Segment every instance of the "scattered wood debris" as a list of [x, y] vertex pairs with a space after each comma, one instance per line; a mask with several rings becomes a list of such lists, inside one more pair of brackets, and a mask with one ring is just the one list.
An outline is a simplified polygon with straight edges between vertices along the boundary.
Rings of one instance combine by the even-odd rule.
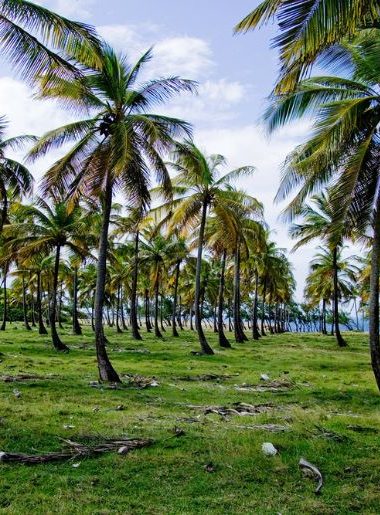
[[224, 374], [220, 375], [214, 374], [206, 374], [198, 375], [190, 376], [192, 375], [182, 376], [175, 379], [177, 379], [183, 381], [205, 381], [203, 382], [211, 381], [215, 381], [217, 382], [229, 379], [235, 376], [239, 376], [238, 372], [237, 374]]
[[0, 376], [0, 381], [7, 382], [7, 383], [11, 382], [15, 382], [33, 380], [49, 379], [52, 377], [44, 377], [32, 374], [20, 374], [18, 375], [8, 375]]
[[348, 439], [345, 435], [339, 434], [330, 430], [328, 430], [321, 426], [315, 425], [315, 430], [311, 432], [314, 436], [331, 440], [338, 442], [342, 442], [347, 440]]
[[272, 424], [257, 424], [253, 425], [240, 425], [234, 426], [241, 429], [261, 430], [276, 433], [291, 431], [291, 427], [286, 425]]
[[323, 478], [321, 473], [319, 469], [314, 465], [303, 458], [301, 458], [299, 462], [299, 466], [304, 474], [305, 476], [314, 478], [318, 483], [315, 492], [317, 495], [320, 493], [323, 486]]
[[235, 415], [244, 416], [254, 415], [267, 412], [273, 409], [273, 404], [267, 404], [253, 405], [241, 402], [236, 402], [238, 403], [233, 403], [231, 407], [217, 407], [213, 406], [207, 407], [203, 407], [203, 411], [205, 415], [212, 413], [214, 413], [224, 417], [231, 415]]
[[0, 462], [5, 463], [13, 463], [36, 464], [44, 463], [54, 461], [59, 461], [81, 457], [89, 457], [98, 455], [107, 452], [117, 452], [120, 454], [125, 454], [132, 450], [142, 448], [152, 444], [152, 440], [146, 439], [106, 439], [101, 443], [92, 447], [76, 442], [69, 440], [62, 440], [66, 445], [67, 449], [60, 452], [55, 452], [43, 454], [35, 455], [20, 453], [16, 453], [0, 452]]
[[295, 385], [292, 381], [285, 379], [278, 379], [280, 380], [267, 381], [263, 383], [259, 384], [251, 384], [243, 383], [239, 385], [235, 385], [235, 389], [238, 391], [248, 391], [265, 392], [270, 391], [275, 392], [279, 392], [287, 390], [295, 387]]
[[136, 374], [126, 374], [124, 377], [127, 385], [142, 389], [149, 387], [158, 387], [159, 385], [155, 377], [147, 377], [140, 375]]
[[186, 434], [184, 430], [181, 428], [177, 426], [175, 426], [171, 431], [174, 435], [174, 436], [178, 437], [183, 436]]
[[379, 428], [364, 426], [356, 425], [352, 424], [347, 426], [347, 430], [348, 428], [349, 430], [361, 433], [376, 433], [380, 432], [380, 430]]

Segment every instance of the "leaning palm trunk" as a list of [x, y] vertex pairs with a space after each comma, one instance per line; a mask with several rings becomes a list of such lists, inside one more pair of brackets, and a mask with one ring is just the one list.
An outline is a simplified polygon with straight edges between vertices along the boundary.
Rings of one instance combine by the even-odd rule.
[[254, 340], [258, 340], [260, 338], [260, 334], [258, 328], [258, 283], [259, 279], [257, 270], [255, 270], [255, 286], [254, 303], [253, 308], [252, 329], [252, 335]]
[[380, 391], [380, 350], [379, 327], [379, 300], [380, 252], [380, 195], [378, 194], [376, 205], [376, 210], [374, 216], [374, 230], [372, 248], [371, 264], [370, 285], [369, 314], [369, 339], [372, 367], [377, 385]]
[[262, 336], [266, 336], [265, 329], [264, 330], [265, 318], [265, 305], [266, 293], [267, 279], [265, 276], [264, 278], [263, 293], [262, 302], [262, 306], [261, 325], [261, 332]]
[[154, 318], [154, 326], [155, 336], [162, 339], [162, 335], [159, 329], [158, 321], [159, 311], [159, 272], [157, 272], [157, 276], [155, 282], [155, 287], [154, 289], [155, 293], [155, 297]]
[[172, 336], [175, 337], [179, 337], [179, 334], [176, 327], [177, 305], [178, 285], [179, 281], [180, 267], [181, 262], [179, 259], [176, 264], [175, 278], [174, 287], [173, 298], [172, 319]]
[[1, 331], [5, 331], [6, 327], [7, 315], [8, 308], [7, 303], [7, 271], [8, 270], [4, 269], [3, 290], [3, 317], [2, 324], [0, 328]]
[[29, 324], [27, 315], [27, 311], [26, 292], [26, 288], [24, 274], [22, 276], [22, 292], [23, 310], [24, 326], [27, 331], [31, 331], [32, 329]]
[[248, 340], [244, 333], [241, 319], [240, 310], [240, 243], [238, 243], [235, 254], [234, 273], [234, 303], [233, 307], [234, 313], [234, 330], [235, 338], [236, 342], [241, 343]]
[[103, 217], [99, 243], [98, 258], [98, 263], [94, 311], [95, 323], [95, 339], [99, 376], [101, 381], [121, 382], [117, 373], [114, 369], [108, 357], [106, 349], [106, 341], [104, 333], [103, 320], [103, 311], [105, 292], [107, 256], [108, 240], [108, 233], [112, 200], [112, 188], [109, 177], [107, 181], [106, 189], [104, 193], [103, 208]]
[[133, 267], [132, 277], [131, 294], [130, 301], [131, 299], [130, 314], [130, 320], [132, 331], [132, 337], [136, 340], [143, 340], [139, 331], [139, 326], [137, 318], [137, 287], [138, 277], [139, 243], [139, 231], [136, 231], [135, 238], [134, 260]]
[[36, 304], [38, 320], [39, 334], [42, 335], [48, 334], [48, 332], [44, 324], [43, 319], [42, 309], [41, 294], [41, 273], [37, 271], [37, 306]]
[[339, 294], [338, 277], [337, 254], [337, 247], [334, 247], [333, 252], [333, 257], [334, 291], [333, 295], [334, 295], [333, 303], [334, 309], [334, 320], [335, 334], [337, 342], [340, 347], [344, 347], [347, 346], [347, 342], [343, 338], [340, 333], [339, 320]]
[[197, 259], [196, 267], [195, 290], [195, 299], [194, 303], [195, 319], [195, 325], [201, 347], [203, 353], [210, 355], [215, 354], [209, 345], [206, 338], [202, 327], [201, 304], [201, 280], [202, 258], [203, 247], [205, 227], [207, 211], [207, 202], [205, 199], [203, 202], [201, 217], [201, 222], [199, 232]]
[[72, 326], [72, 330], [73, 334], [77, 335], [81, 335], [82, 334], [82, 330], [79, 323], [78, 318], [78, 270], [75, 266], [74, 270], [73, 285], [73, 303]]
[[58, 351], [68, 351], [69, 349], [60, 339], [56, 329], [57, 309], [58, 282], [58, 278], [60, 257], [60, 247], [59, 243], [56, 247], [56, 251], [54, 271], [52, 293], [51, 291], [50, 312], [50, 324], [52, 341], [54, 348]]
[[221, 267], [219, 287], [218, 302], [218, 325], [217, 323], [218, 332], [219, 346], [226, 348], [230, 348], [231, 346], [229, 341], [225, 335], [224, 331], [223, 320], [224, 299], [225, 277], [225, 270], [227, 253], [224, 249], [221, 260]]

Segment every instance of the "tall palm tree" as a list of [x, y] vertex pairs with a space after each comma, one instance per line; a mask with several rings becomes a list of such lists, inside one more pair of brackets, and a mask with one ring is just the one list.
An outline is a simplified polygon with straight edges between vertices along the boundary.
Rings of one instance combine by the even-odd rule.
[[20, 73], [22, 77], [30, 82], [35, 82], [43, 76], [53, 78], [52, 70], [68, 79], [80, 76], [80, 72], [72, 58], [92, 62], [96, 59], [99, 46], [99, 41], [94, 29], [88, 25], [69, 20], [33, 2], [25, 0], [0, 0], [0, 50], [16, 71]]
[[306, 75], [318, 57], [328, 60], [334, 55], [334, 46], [342, 40], [352, 38], [362, 27], [379, 28], [380, 24], [380, 12], [377, 0], [310, 0], [306, 1], [294, 0], [262, 0], [259, 5], [237, 24], [234, 31], [245, 32], [267, 24], [270, 20], [276, 20], [280, 33], [273, 38], [273, 45], [279, 48], [281, 65], [277, 91], [283, 93], [295, 88], [298, 81]]
[[298, 213], [306, 197], [327, 185], [334, 177], [334, 185], [331, 192], [331, 198], [334, 204], [334, 228], [338, 234], [346, 220], [360, 232], [364, 233], [369, 227], [373, 235], [372, 249], [370, 312], [370, 343], [372, 367], [379, 389], [380, 383], [379, 293], [380, 231], [380, 176], [377, 165], [380, 153], [378, 130], [380, 119], [380, 102], [377, 89], [380, 79], [380, 66], [376, 56], [380, 41], [376, 31], [371, 31], [344, 45], [341, 54], [350, 59], [351, 67], [351, 78], [335, 76], [316, 77], [302, 81], [295, 92], [275, 98], [268, 115], [268, 122], [271, 130], [305, 114], [315, 116], [314, 133], [310, 140], [296, 149], [287, 159], [283, 180], [277, 198], [284, 198], [296, 187], [298, 192], [286, 211], [290, 218]]
[[174, 137], [190, 134], [190, 126], [181, 120], [147, 112], [149, 108], [158, 103], [162, 103], [182, 91], [193, 91], [195, 83], [175, 77], [149, 81], [139, 86], [137, 81], [145, 64], [152, 58], [151, 51], [146, 52], [133, 66], [129, 64], [125, 56], [118, 56], [108, 45], [103, 45], [99, 62], [92, 69], [88, 69], [81, 80], [70, 82], [57, 80], [55, 86], [44, 88], [45, 97], [59, 98], [65, 105], [70, 105], [77, 109], [91, 109], [92, 116], [52, 131], [43, 136], [30, 155], [35, 157], [43, 155], [52, 149], [73, 141], [74, 145], [66, 155], [51, 167], [44, 177], [43, 186], [45, 191], [69, 192], [73, 200], [84, 193], [88, 196], [101, 198], [102, 222], [98, 252], [98, 271], [95, 301], [95, 333], [97, 356], [100, 380], [120, 382], [120, 380], [107, 355], [103, 325], [103, 311], [106, 275], [108, 236], [113, 193], [119, 189], [128, 197], [128, 204], [145, 208], [150, 202], [149, 187], [151, 168], [155, 172], [158, 181], [166, 192], [170, 192], [171, 184], [167, 169], [162, 159], [162, 153], [171, 148]]
[[[299, 223], [292, 224], [289, 231], [291, 237], [299, 240], [292, 249], [295, 250], [308, 243], [316, 239], [320, 239], [324, 242], [331, 253], [333, 269], [333, 282], [334, 286], [333, 291], [334, 329], [337, 342], [340, 347], [348, 346], [346, 342], [342, 336], [340, 331], [339, 320], [339, 300], [340, 294], [339, 290], [338, 269], [338, 254], [343, 242], [343, 238], [349, 235], [349, 227], [345, 224], [341, 226], [343, 232], [339, 235], [333, 226], [334, 218], [334, 207], [329, 197], [326, 193], [322, 193], [312, 198], [313, 203], [304, 205], [300, 210], [299, 215], [303, 220]], [[343, 233], [344, 229], [347, 232]]]
[[17, 254], [22, 258], [27, 258], [38, 252], [43, 252], [47, 254], [53, 251], [55, 252], [53, 280], [51, 295], [50, 312], [50, 324], [53, 347], [58, 351], [68, 351], [68, 347], [61, 341], [56, 328], [57, 312], [58, 280], [61, 252], [65, 245], [75, 253], [85, 255], [86, 249], [83, 243], [88, 229], [87, 220], [82, 218], [82, 211], [77, 205], [71, 208], [64, 202], [55, 202], [51, 207], [43, 198], [38, 198], [35, 204], [26, 206], [19, 205], [19, 211], [24, 217], [25, 221], [19, 224], [5, 226], [5, 232], [7, 236], [13, 235], [8, 244], [12, 253]]
[[2, 230], [3, 226], [7, 221], [10, 197], [15, 198], [32, 193], [33, 177], [29, 170], [21, 163], [7, 156], [7, 151], [20, 149], [26, 144], [37, 141], [34, 136], [26, 135], [8, 138], [4, 137], [8, 124], [4, 116], [0, 116], [0, 203], [1, 207], [0, 212], [0, 233]]
[[188, 226], [195, 230], [199, 226], [198, 238], [197, 261], [195, 280], [195, 297], [194, 302], [195, 324], [202, 352], [206, 354], [214, 354], [203, 331], [200, 305], [201, 301], [201, 282], [202, 260], [207, 213], [211, 209], [213, 214], [230, 225], [231, 205], [239, 205], [241, 194], [227, 188], [231, 181], [253, 173], [255, 167], [249, 166], [241, 167], [222, 175], [220, 169], [226, 165], [226, 159], [221, 155], [206, 156], [192, 141], [177, 144], [171, 165], [178, 174], [172, 179], [174, 200], [171, 200], [165, 209], [172, 212], [171, 225], [181, 228]]

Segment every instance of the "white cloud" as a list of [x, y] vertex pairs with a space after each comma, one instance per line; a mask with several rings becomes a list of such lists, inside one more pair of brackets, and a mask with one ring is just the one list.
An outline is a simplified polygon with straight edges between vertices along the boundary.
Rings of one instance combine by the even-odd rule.
[[69, 18], [74, 19], [91, 18], [92, 14], [91, 8], [95, 5], [96, 1], [97, 0], [35, 0], [35, 3], [42, 5], [60, 14]]

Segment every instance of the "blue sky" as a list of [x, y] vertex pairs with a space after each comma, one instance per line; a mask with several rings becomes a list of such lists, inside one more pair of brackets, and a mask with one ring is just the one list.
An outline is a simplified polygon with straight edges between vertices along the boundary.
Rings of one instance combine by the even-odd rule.
[[[240, 182], [241, 186], [264, 203], [266, 219], [274, 230], [273, 239], [282, 247], [290, 249], [292, 244], [287, 235], [287, 227], [277, 219], [282, 207], [273, 203], [280, 178], [280, 166], [287, 153], [307, 135], [307, 123], [298, 123], [283, 130], [269, 139], [259, 121], [277, 73], [277, 53], [270, 49], [270, 38], [274, 33], [274, 26], [257, 32], [238, 36], [233, 36], [233, 26], [258, 3], [257, 1], [195, 0], [187, 1], [159, 0], [38, 0], [39, 3], [71, 18], [87, 22], [96, 26], [103, 37], [117, 49], [134, 59], [150, 46], [154, 46], [154, 57], [146, 73], [151, 76], [179, 75], [199, 81], [199, 93], [196, 97], [185, 95], [164, 107], [164, 111], [190, 121], [194, 127], [194, 136], [198, 145], [209, 153], [219, 152], [228, 158], [228, 168], [249, 164], [258, 167], [253, 177]], [[9, 119], [12, 134], [29, 133], [38, 134], [70, 121], [70, 115], [54, 105], [32, 100], [30, 90], [14, 76], [9, 68], [3, 67], [0, 73], [0, 106]], [[297, 297], [301, 299], [305, 275], [314, 250], [312, 246], [290, 256], [298, 284]], [[48, 165], [48, 160], [39, 162], [34, 168], [35, 177], [39, 178]], [[52, 155], [51, 162], [58, 156]]]

